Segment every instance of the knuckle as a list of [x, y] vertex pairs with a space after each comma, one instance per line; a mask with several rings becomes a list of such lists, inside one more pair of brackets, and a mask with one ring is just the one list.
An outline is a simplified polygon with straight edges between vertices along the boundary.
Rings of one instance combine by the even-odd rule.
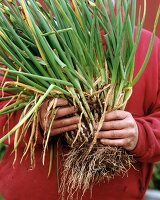
[[105, 138], [105, 132], [99, 132], [98, 134], [100, 138]]
[[98, 134], [99, 138], [104, 138], [104, 133], [103, 132], [99, 132]]
[[129, 133], [131, 138], [133, 138], [135, 136], [135, 132], [132, 128]]
[[114, 114], [117, 119], [119, 116], [119, 111], [117, 110], [113, 112], [115, 113]]
[[73, 130], [77, 129], [77, 124], [73, 124], [75, 125], [72, 125], [68, 131], [73, 131]]
[[51, 134], [52, 136], [57, 135], [63, 132], [62, 131], [61, 129], [53, 129], [51, 132]]
[[130, 112], [126, 111], [125, 110], [124, 116], [125, 114], [125, 118], [131, 118], [132, 116], [132, 114]]
[[102, 126], [103, 131], [104, 130], [107, 130], [109, 127], [109, 122], [104, 122]]
[[124, 147], [125, 147], [126, 143], [126, 140], [122, 140], [119, 142], [119, 146]]
[[129, 127], [134, 127], [134, 125], [133, 120], [129, 118], [127, 122], [127, 123]]
[[130, 145], [132, 143], [132, 139], [131, 138], [127, 138], [126, 140], [126, 144]]
[[117, 134], [115, 130], [112, 130], [111, 134], [111, 138], [116, 138], [117, 136]]
[[115, 123], [114, 122], [110, 122], [109, 125], [110, 130], [111, 129], [115, 129]]
[[132, 116], [130, 112], [126, 111], [126, 115], [130, 117], [131, 116]]
[[127, 138], [124, 143], [124, 147], [130, 147], [132, 142], [130, 139], [131, 138]]

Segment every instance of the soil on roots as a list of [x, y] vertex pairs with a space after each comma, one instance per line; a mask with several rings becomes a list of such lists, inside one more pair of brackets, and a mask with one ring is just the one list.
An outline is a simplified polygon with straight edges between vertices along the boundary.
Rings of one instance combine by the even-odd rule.
[[64, 166], [62, 174], [60, 191], [64, 195], [66, 192], [68, 195], [68, 199], [72, 199], [74, 194], [81, 190], [81, 198], [86, 190], [92, 188], [93, 184], [96, 184], [97, 182], [104, 181], [105, 179], [109, 180], [117, 175], [125, 176], [129, 168], [131, 168], [132, 164], [134, 161], [133, 156], [128, 154], [127, 151], [122, 148], [112, 147], [108, 146], [104, 146], [98, 142], [97, 143], [88, 154], [89, 144], [82, 145], [83, 147], [76, 146], [68, 149], [68, 153], [64, 154]]
[[[66, 133], [64, 137], [67, 144], [67, 153], [64, 154], [64, 164], [62, 172], [60, 191], [63, 197], [66, 192], [68, 195], [68, 199], [76, 199], [72, 196], [80, 192], [81, 190], [81, 198], [87, 189], [92, 189], [92, 186], [98, 182], [107, 180], [107, 181], [113, 178], [118, 175], [122, 176], [126, 175], [128, 170], [133, 166], [134, 161], [133, 156], [129, 154], [126, 150], [120, 147], [116, 147], [106, 146], [102, 145], [97, 137], [97, 134], [101, 128], [103, 124], [105, 117], [106, 112], [109, 112], [116, 109], [120, 109], [124, 106], [121, 98], [116, 98], [115, 105], [120, 105], [114, 109], [113, 109], [109, 102], [114, 102], [113, 99], [115, 99], [114, 91], [114, 87], [109, 87], [106, 95], [100, 92], [98, 97], [88, 97], [87, 101], [94, 120], [90, 118], [86, 118], [82, 115], [79, 125], [78, 130], [73, 131], [69, 133]], [[97, 130], [94, 130], [95, 124], [99, 124]], [[78, 113], [80, 117], [82, 112], [82, 111]]]

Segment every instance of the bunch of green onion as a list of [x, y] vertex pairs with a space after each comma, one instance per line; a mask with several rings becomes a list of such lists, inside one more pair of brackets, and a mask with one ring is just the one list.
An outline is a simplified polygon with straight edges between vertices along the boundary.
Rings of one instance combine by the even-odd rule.
[[[32, 129], [30, 139], [24, 153], [25, 156], [30, 148], [34, 151], [32, 141], [36, 142], [36, 126], [38, 126], [38, 112], [41, 105], [46, 98], [55, 100], [49, 115], [52, 115], [50, 122], [51, 127], [56, 111], [56, 99], [60, 97], [68, 100], [71, 104], [76, 106], [81, 119], [79, 123], [79, 128], [74, 132], [64, 134], [68, 145], [69, 149], [64, 166], [64, 184], [69, 179], [68, 183], [69, 192], [79, 189], [86, 190], [91, 183], [105, 177], [111, 177], [127, 168], [131, 166], [131, 162], [130, 157], [124, 149], [113, 147], [105, 147], [97, 141], [97, 134], [101, 127], [104, 120], [105, 113], [113, 110], [124, 109], [126, 104], [132, 93], [132, 89], [146, 68], [151, 52], [159, 16], [160, 12], [159, 8], [155, 22], [152, 35], [146, 56], [139, 72], [134, 77], [135, 55], [140, 38], [146, 12], [146, 1], [144, 0], [144, 10], [141, 20], [141, 8], [139, 11], [136, 32], [135, 31], [136, 7], [136, 0], [118, 0], [115, 8], [111, 0], [108, 0], [108, 12], [106, 9], [106, 4], [105, 0], [88, 0], [84, 1], [78, 0], [44, 0], [45, 9], [40, 5], [38, 1], [34, 0], [27, 1], [23, 0], [15, 1], [3, 0], [0, 4], [0, 62], [6, 67], [0, 67], [1, 72], [1, 76], [9, 78], [9, 81], [2, 81], [0, 88], [2, 92], [8, 92], [12, 95], [5, 97], [1, 96], [1, 101], [8, 99], [9, 103], [0, 110], [0, 115], [11, 114], [18, 110], [23, 110], [20, 119], [13, 129], [8, 132], [0, 141], [2, 143], [13, 134], [15, 134], [15, 139], [14, 152], [17, 148], [29, 126]], [[47, 147], [50, 131], [44, 134], [44, 153]], [[105, 155], [109, 163], [100, 162]], [[116, 161], [117, 155], [122, 155], [123, 158]], [[98, 123], [98, 131], [94, 130], [95, 123]], [[105, 33], [103, 38], [101, 30]], [[108, 155], [115, 155], [115, 158]], [[44, 161], [45, 153], [42, 160]]]

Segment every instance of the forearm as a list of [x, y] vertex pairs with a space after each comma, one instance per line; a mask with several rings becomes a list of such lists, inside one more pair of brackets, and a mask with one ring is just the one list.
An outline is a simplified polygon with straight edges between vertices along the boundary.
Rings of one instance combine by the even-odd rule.
[[160, 111], [158, 111], [145, 117], [136, 118], [137, 126], [138, 124], [138, 129], [139, 133], [138, 142], [135, 149], [132, 151], [131, 151], [138, 161], [152, 163], [160, 160]]

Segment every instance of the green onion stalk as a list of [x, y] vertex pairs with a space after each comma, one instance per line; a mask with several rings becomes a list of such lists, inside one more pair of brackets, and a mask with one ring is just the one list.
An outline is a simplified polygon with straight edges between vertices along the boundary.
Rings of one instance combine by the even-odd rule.
[[[105, 178], [109, 179], [117, 175], [123, 175], [133, 164], [133, 156], [128, 154], [123, 148], [104, 146], [97, 140], [97, 135], [103, 124], [105, 113], [115, 110], [124, 110], [128, 100], [132, 93], [132, 88], [140, 78], [146, 67], [151, 53], [158, 20], [160, 13], [160, 7], [158, 10], [151, 39], [145, 59], [138, 73], [134, 77], [135, 56], [146, 14], [146, 0], [144, 0], [144, 7], [142, 15], [139, 9], [137, 27], [135, 32], [136, 6], [136, 0], [119, 0], [114, 7], [112, 0], [108, 0], [108, 11], [106, 8], [106, 0], [88, 0], [84, 1], [78, 0], [44, 0], [45, 9], [40, 5], [38, 1], [34, 0], [27, 1], [23, 0], [15, 1], [3, 0], [0, 4], [0, 60], [1, 64], [0, 71], [0, 76], [4, 77], [1, 83], [0, 89], [2, 93], [1, 101], [8, 100], [8, 102], [0, 111], [0, 115], [11, 114], [17, 110], [21, 110], [21, 116], [18, 123], [5, 135], [0, 140], [1, 144], [14, 133], [15, 137], [13, 151], [16, 153], [18, 146], [29, 127], [31, 127], [31, 135], [23, 155], [22, 160], [30, 150], [32, 164], [34, 167], [34, 149], [36, 144], [39, 116], [39, 109], [43, 102], [47, 99], [51, 102], [46, 117], [48, 121], [50, 129], [44, 133], [43, 163], [45, 163], [45, 153], [48, 146], [50, 131], [57, 110], [56, 105], [57, 98], [65, 98], [73, 105], [77, 107], [80, 118], [77, 130], [68, 132], [61, 137], [63, 146], [68, 150], [64, 157], [64, 164], [60, 189], [63, 195], [66, 190], [72, 196], [74, 192], [80, 189], [84, 192], [93, 184]], [[4, 92], [9, 92], [10, 96], [4, 97]], [[95, 124], [98, 124], [98, 129], [95, 131]], [[4, 81], [6, 77], [8, 81]]]

